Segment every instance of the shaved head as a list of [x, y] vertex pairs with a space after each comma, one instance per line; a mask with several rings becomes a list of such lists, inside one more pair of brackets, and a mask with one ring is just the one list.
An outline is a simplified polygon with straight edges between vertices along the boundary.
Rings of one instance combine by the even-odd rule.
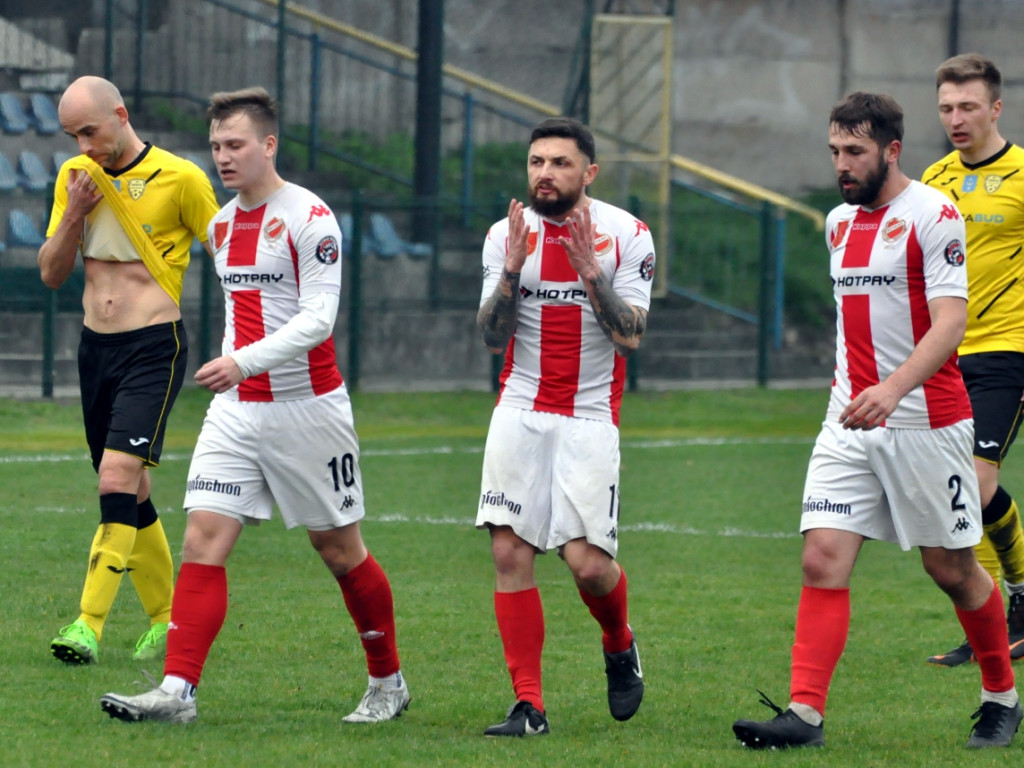
[[124, 101], [119, 90], [112, 82], [97, 76], [83, 76], [72, 82], [65, 91], [60, 100], [59, 109], [67, 108], [73, 110], [80, 108], [85, 104], [104, 112], [111, 112], [118, 106], [124, 106]]
[[103, 78], [89, 75], [78, 78], [67, 87], [58, 104], [58, 117], [65, 132], [77, 141], [80, 151], [102, 166], [114, 170], [124, 167], [138, 156], [144, 146], [132, 129], [121, 93], [113, 83]]

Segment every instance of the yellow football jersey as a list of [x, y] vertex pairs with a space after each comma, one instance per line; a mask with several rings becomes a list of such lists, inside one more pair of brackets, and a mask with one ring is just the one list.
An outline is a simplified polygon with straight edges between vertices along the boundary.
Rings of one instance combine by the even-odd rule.
[[[141, 155], [129, 166], [114, 173], [104, 170], [124, 203], [172, 271], [178, 275], [177, 286], [189, 262], [189, 251], [194, 237], [203, 242], [207, 240], [206, 226], [220, 208], [207, 175], [193, 163], [148, 143]], [[142, 260], [112, 206], [102, 200], [87, 217], [79, 248], [85, 258], [113, 261], [137, 261]], [[54, 235], [67, 205], [67, 182], [71, 168], [82, 168], [91, 161], [82, 154], [65, 161], [60, 169], [55, 183], [53, 208], [47, 230], [47, 237]], [[171, 297], [179, 302], [180, 295]]]
[[1007, 142], [1006, 148], [978, 165], [965, 164], [956, 150], [927, 169], [921, 178], [924, 183], [945, 193], [957, 206], [965, 221], [967, 237], [967, 269], [969, 288], [967, 329], [958, 353], [963, 354], [991, 351], [1009, 351], [1024, 352], [1024, 197], [1024, 149]]

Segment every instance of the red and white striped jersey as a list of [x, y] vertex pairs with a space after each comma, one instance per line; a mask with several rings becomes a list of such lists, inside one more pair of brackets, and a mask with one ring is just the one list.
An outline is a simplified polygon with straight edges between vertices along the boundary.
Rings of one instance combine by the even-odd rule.
[[[914, 181], [887, 205], [871, 210], [843, 203], [830, 212], [826, 221], [826, 238], [831, 258], [830, 270], [837, 307], [837, 341], [836, 368], [827, 417], [833, 420], [859, 392], [885, 379], [906, 360], [931, 326], [928, 301], [940, 297], [967, 297], [965, 225], [956, 207], [940, 192]], [[885, 422], [885, 426], [920, 429], [944, 427], [973, 415], [954, 353], [930, 379], [906, 395]]]
[[[520, 300], [516, 329], [506, 351], [498, 404], [526, 409], [607, 421], [617, 424], [625, 376], [625, 359], [618, 355], [597, 322], [582, 280], [570, 264], [565, 249], [558, 241], [559, 236], [568, 236], [568, 226], [542, 217], [529, 207], [523, 212], [529, 231], [529, 253], [520, 275]], [[624, 210], [593, 199], [589, 208], [597, 233], [595, 249], [603, 275], [624, 302], [645, 310], [649, 308], [655, 260], [653, 241], [647, 226]], [[491, 226], [483, 250], [483, 282], [481, 304], [492, 295], [503, 271], [507, 251], [509, 222], [507, 217]]]
[[[209, 242], [214, 250], [216, 270], [225, 294], [225, 332], [221, 353], [228, 354], [271, 335], [299, 313], [299, 296], [328, 292], [341, 293], [341, 235], [338, 223], [330, 208], [312, 192], [288, 182], [251, 211], [240, 206], [237, 197], [223, 207], [208, 225]], [[263, 402], [308, 398], [331, 391], [343, 383], [337, 366], [333, 336], [306, 353], [270, 370], [248, 378], [223, 395], [238, 400]]]

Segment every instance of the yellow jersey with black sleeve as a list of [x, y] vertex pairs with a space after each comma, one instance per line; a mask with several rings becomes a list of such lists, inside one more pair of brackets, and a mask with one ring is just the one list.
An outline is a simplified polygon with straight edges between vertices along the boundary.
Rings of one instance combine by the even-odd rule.
[[67, 204], [67, 183], [71, 168], [89, 172], [105, 196], [86, 218], [79, 249], [84, 258], [118, 262], [144, 261], [156, 280], [176, 303], [180, 304], [184, 272], [188, 265], [193, 238], [206, 243], [208, 223], [219, 209], [209, 178], [192, 162], [147, 143], [137, 159], [124, 168], [114, 172], [101, 167], [84, 155], [74, 156], [61, 166], [55, 184], [53, 209], [47, 229], [48, 238], [55, 233]]
[[954, 151], [928, 168], [921, 178], [924, 183], [941, 191], [955, 203], [966, 224], [966, 237], [968, 288], [968, 320], [964, 338], [959, 348], [959, 355], [995, 351], [1024, 352], [1024, 215], [1024, 149], [1008, 142], [1002, 150], [978, 164], [964, 164], [958, 151]]

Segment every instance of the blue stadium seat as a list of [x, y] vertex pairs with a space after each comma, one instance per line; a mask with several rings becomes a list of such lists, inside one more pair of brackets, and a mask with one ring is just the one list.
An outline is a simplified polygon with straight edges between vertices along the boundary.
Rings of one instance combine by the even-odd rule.
[[398, 233], [394, 224], [384, 213], [372, 213], [370, 217], [370, 235], [379, 246], [378, 255], [385, 259], [389, 259], [403, 253], [414, 259], [424, 259], [430, 257], [433, 252], [433, 248], [430, 244], [413, 242], [404, 240]]
[[30, 128], [31, 124], [18, 95], [12, 92], [2, 92], [0, 96], [0, 125], [5, 133], [15, 135], [22, 134]]
[[55, 179], [62, 165], [68, 160], [77, 155], [74, 153], [63, 151], [54, 151], [52, 155], [52, 174]]
[[54, 135], [62, 130], [55, 105], [48, 95], [37, 92], [29, 93], [29, 108], [35, 127], [36, 133], [40, 135]]
[[[350, 256], [354, 246], [354, 226], [352, 213], [345, 212], [338, 215], [339, 226], [342, 233], [342, 246], [343, 256]], [[382, 247], [364, 227], [361, 231], [361, 256], [367, 256], [375, 254], [382, 258], [392, 258], [388, 256], [381, 256]]]
[[20, 185], [25, 189], [31, 191], [45, 191], [52, 178], [39, 157], [33, 152], [24, 149], [18, 156], [18, 176]]
[[25, 212], [16, 208], [9, 210], [8, 221], [8, 233], [7, 242], [10, 247], [26, 247], [37, 248], [42, 245], [45, 239], [38, 229], [30, 216]]
[[8, 159], [4, 154], [0, 153], [0, 191], [7, 192], [17, 189], [18, 185], [18, 179], [16, 174]]

